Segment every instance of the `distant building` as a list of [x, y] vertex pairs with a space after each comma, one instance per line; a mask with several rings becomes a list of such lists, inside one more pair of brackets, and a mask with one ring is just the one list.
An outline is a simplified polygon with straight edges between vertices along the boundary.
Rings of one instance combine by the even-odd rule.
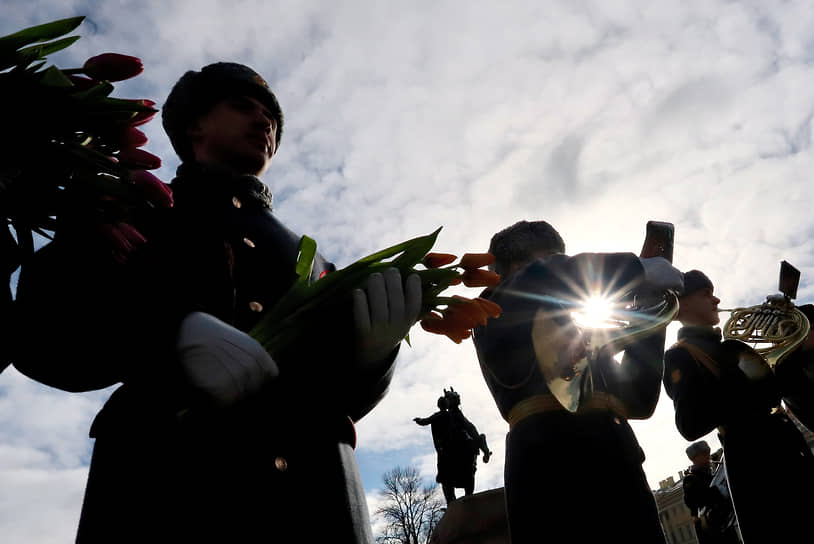
[[668, 544], [698, 544], [690, 511], [683, 501], [683, 472], [679, 472], [679, 480], [677, 484], [672, 476], [660, 482], [659, 489], [654, 492], [660, 519]]

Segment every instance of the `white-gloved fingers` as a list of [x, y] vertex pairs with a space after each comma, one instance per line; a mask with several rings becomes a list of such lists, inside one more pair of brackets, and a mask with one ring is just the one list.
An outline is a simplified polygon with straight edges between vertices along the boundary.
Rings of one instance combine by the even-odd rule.
[[278, 376], [279, 370], [276, 364], [263, 347], [257, 341], [246, 334], [208, 314], [201, 312], [194, 312], [185, 318], [180, 327], [177, 348], [180, 364], [188, 383], [194, 388], [206, 394], [211, 400], [220, 405], [229, 405], [261, 389], [268, 381]]
[[368, 303], [368, 299], [366, 293], [361, 289], [354, 289], [352, 294], [353, 298], [353, 311], [356, 333], [362, 335], [370, 333], [371, 327], [370, 311]]
[[662, 257], [640, 258], [644, 270], [644, 282], [648, 288], [657, 291], [662, 291], [670, 289], [680, 291], [683, 287], [683, 274], [668, 261]]
[[422, 289], [420, 277], [416, 274], [412, 274], [406, 279], [405, 308], [405, 317], [411, 325], [418, 319], [422, 304]]
[[407, 334], [417, 318], [421, 308], [421, 287], [420, 278], [414, 274], [409, 277], [405, 286], [402, 282], [401, 274], [397, 268], [389, 268], [382, 274], [377, 273], [371, 275], [365, 290], [356, 290], [353, 294], [354, 314], [358, 345], [357, 362], [363, 366], [384, 360]]
[[389, 320], [388, 299], [387, 287], [384, 276], [380, 273], [374, 273], [369, 276], [366, 291], [370, 315], [370, 321], [373, 328], [379, 323], [386, 322]]
[[398, 269], [394, 268], [388, 268], [384, 274], [385, 286], [387, 297], [388, 321], [392, 323], [404, 319], [405, 309], [404, 288], [403, 288], [401, 275]]

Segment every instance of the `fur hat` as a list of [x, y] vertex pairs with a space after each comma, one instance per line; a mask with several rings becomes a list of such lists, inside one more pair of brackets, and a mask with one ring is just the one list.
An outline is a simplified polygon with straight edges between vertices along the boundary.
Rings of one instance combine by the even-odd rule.
[[681, 297], [690, 295], [700, 290], [708, 288], [713, 290], [713, 284], [709, 278], [704, 273], [699, 270], [691, 270], [683, 274], [683, 288], [680, 293]]
[[691, 460], [698, 455], [702, 453], [708, 453], [712, 450], [709, 445], [706, 441], [702, 440], [694, 443], [687, 447], [685, 451], [689, 459]]
[[192, 160], [192, 151], [186, 131], [194, 121], [206, 113], [221, 100], [240, 95], [245, 95], [256, 99], [269, 109], [277, 121], [276, 142], [278, 148], [282, 137], [284, 117], [276, 97], [264, 79], [252, 69], [244, 65], [230, 62], [217, 62], [203, 67], [199, 72], [189, 70], [174, 85], [162, 109], [162, 123], [173, 147], [183, 161]]

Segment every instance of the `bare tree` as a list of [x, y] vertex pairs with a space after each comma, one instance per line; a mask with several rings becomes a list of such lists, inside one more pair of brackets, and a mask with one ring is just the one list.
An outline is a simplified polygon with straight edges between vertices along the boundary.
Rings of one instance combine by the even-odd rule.
[[385, 501], [383, 505], [374, 512], [386, 522], [385, 528], [376, 538], [380, 544], [427, 544], [436, 525], [444, 510], [444, 502], [439, 496], [437, 484], [424, 485], [420, 472], [416, 467], [410, 466], [404, 468], [397, 466], [383, 475], [384, 488], [381, 492]]

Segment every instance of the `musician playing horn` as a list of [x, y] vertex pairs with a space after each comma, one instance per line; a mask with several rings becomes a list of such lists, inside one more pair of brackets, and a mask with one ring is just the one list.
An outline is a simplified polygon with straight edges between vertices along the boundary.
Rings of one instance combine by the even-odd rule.
[[[474, 340], [484, 377], [502, 416], [509, 422], [504, 473], [508, 525], [512, 543], [562, 542], [581, 543], [612, 542], [658, 543], [665, 542], [654, 498], [642, 469], [644, 456], [627, 418], [650, 418], [659, 397], [664, 341], [663, 329], [627, 346], [621, 365], [607, 353], [598, 360], [593, 376], [605, 389], [588, 398], [575, 414], [567, 410], [553, 397], [538, 363], [532, 336], [535, 313], [548, 310], [546, 301], [574, 297], [592, 285], [601, 285], [604, 290], [633, 288], [640, 292], [665, 290], [680, 284], [681, 276], [662, 256], [643, 260], [631, 253], [565, 255], [565, 245], [559, 233], [545, 221], [521, 221], [492, 236], [489, 252], [495, 256], [494, 271], [501, 275], [501, 284], [481, 295], [501, 304], [503, 316], [474, 331]], [[573, 340], [577, 353], [579, 340], [577, 335]]]
[[678, 332], [678, 342], [665, 353], [664, 385], [667, 393], [674, 402], [676, 427], [685, 439], [695, 440], [717, 429], [725, 454], [729, 487], [744, 544], [809, 541], [811, 533], [809, 516], [814, 509], [814, 459], [800, 432], [779, 406], [781, 394], [777, 381], [766, 363], [763, 374], [752, 371], [749, 364], [762, 359], [745, 343], [734, 340], [723, 340], [719, 327], [718, 302], [711, 280], [702, 271], [692, 270], [684, 273], [684, 288], [679, 299], [680, 308], [677, 319], [684, 325]]

